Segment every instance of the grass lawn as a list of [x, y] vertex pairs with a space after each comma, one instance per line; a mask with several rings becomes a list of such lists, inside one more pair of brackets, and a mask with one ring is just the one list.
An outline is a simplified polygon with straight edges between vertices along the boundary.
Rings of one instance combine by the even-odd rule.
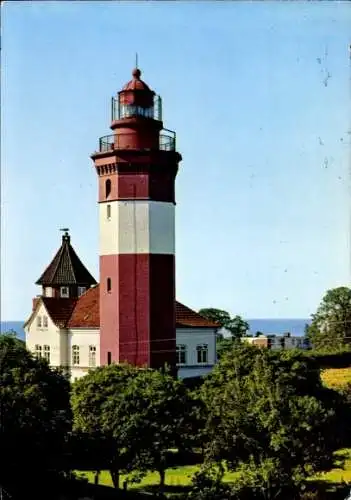
[[336, 452], [336, 456], [342, 457], [346, 457], [345, 464], [344, 462], [343, 468], [339, 467], [342, 465], [342, 460], [340, 460], [339, 464], [340, 465], [328, 472], [316, 475], [313, 479], [320, 480], [329, 483], [342, 483], [343, 481], [351, 483], [351, 448], [347, 449], [343, 449]]
[[351, 367], [346, 368], [331, 368], [321, 371], [321, 377], [324, 384], [328, 387], [334, 389], [345, 386], [349, 383], [351, 383]]
[[[337, 452], [337, 456], [341, 456], [337, 467], [328, 472], [317, 475], [311, 478], [311, 481], [319, 483], [328, 491], [333, 491], [344, 482], [351, 484], [351, 448], [341, 450]], [[184, 466], [172, 469], [168, 469], [166, 473], [166, 489], [171, 493], [176, 493], [190, 485], [193, 474], [199, 470], [200, 465], [193, 465], [189, 466]], [[151, 472], [138, 484], [132, 484], [128, 485], [128, 489], [135, 489], [150, 490], [157, 489], [159, 482], [159, 475], [155, 472]], [[112, 486], [111, 478], [108, 471], [102, 471], [99, 478], [99, 484], [108, 486]], [[89, 471], [79, 471], [80, 475], [86, 477], [90, 482], [94, 483], [94, 473]], [[226, 482], [232, 482], [235, 478], [235, 473], [226, 473], [224, 480]], [[344, 468], [341, 468], [341, 457], [346, 457]], [[125, 477], [121, 475], [121, 486]]]
[[[189, 466], [183, 466], [172, 469], [168, 469], [166, 472], [166, 486], [173, 488], [188, 486], [190, 486], [193, 474], [199, 470], [200, 465], [193, 465]], [[140, 483], [128, 485], [128, 489], [146, 489], [152, 487], [157, 487], [159, 484], [159, 474], [156, 472], [149, 472]], [[108, 486], [112, 486], [112, 483], [110, 475], [108, 471], [102, 471], [99, 478], [99, 484]], [[79, 471], [79, 475], [86, 477], [90, 482], [94, 483], [94, 473], [89, 471]], [[233, 481], [235, 477], [235, 473], [227, 472], [224, 478], [225, 483]], [[126, 476], [121, 476], [121, 486]]]

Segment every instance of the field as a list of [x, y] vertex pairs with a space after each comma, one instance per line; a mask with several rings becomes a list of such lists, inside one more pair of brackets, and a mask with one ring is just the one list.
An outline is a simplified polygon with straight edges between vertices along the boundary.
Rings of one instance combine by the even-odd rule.
[[347, 385], [348, 383], [351, 384], [351, 367], [346, 368], [330, 368], [326, 369], [321, 372], [321, 377], [325, 385], [333, 389], [340, 388]]

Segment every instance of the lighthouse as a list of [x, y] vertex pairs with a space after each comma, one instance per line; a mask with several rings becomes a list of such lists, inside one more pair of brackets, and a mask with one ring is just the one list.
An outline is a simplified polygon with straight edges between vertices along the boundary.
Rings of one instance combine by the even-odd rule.
[[100, 137], [98, 149], [91, 155], [98, 177], [100, 288], [100, 365], [125, 362], [138, 366], [159, 368], [167, 364], [174, 368], [176, 364], [175, 272], [175, 181], [181, 156], [176, 150], [176, 133], [163, 127], [162, 110], [162, 100], [141, 78], [141, 71], [137, 68], [132, 71], [132, 78], [111, 101], [111, 135]]

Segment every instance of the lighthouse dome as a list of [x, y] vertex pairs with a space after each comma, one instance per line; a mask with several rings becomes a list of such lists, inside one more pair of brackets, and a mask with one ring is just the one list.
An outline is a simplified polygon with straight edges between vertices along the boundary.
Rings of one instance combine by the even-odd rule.
[[141, 71], [137, 68], [135, 68], [132, 73], [133, 79], [131, 80], [126, 84], [124, 86], [122, 90], [123, 91], [138, 90], [142, 90], [152, 92], [148, 85], [143, 81], [140, 78], [141, 75]]

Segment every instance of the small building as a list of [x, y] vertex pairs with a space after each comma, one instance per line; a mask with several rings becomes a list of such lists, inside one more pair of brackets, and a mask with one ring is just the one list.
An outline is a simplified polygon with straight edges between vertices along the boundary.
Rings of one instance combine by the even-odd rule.
[[298, 336], [293, 336], [289, 333], [282, 335], [272, 334], [260, 335], [256, 337], [243, 337], [242, 340], [251, 344], [259, 347], [263, 347], [274, 350], [289, 349], [296, 349], [294, 348], [305, 349], [306, 347], [306, 342], [304, 337]]

